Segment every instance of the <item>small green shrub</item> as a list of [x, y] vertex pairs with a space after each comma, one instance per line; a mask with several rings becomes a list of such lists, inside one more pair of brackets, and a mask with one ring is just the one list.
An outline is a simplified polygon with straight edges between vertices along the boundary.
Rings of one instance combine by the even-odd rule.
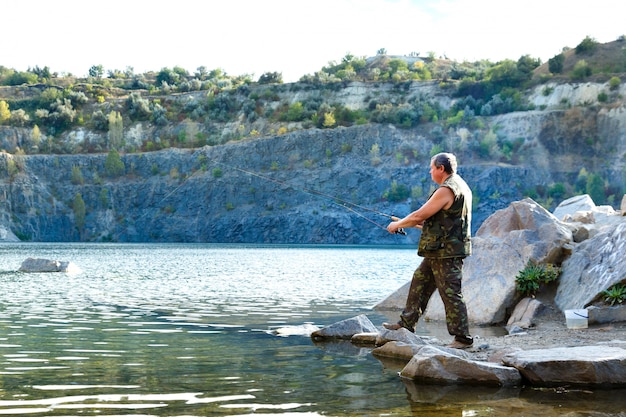
[[611, 306], [624, 303], [626, 300], [626, 285], [622, 284], [617, 284], [603, 291], [602, 295], [604, 296], [604, 301]]
[[529, 260], [526, 267], [517, 274], [516, 279], [516, 290], [524, 296], [529, 296], [534, 297], [540, 289], [542, 285], [545, 285], [557, 280], [560, 274], [560, 268], [551, 264], [537, 264]]
[[398, 202], [406, 200], [410, 195], [410, 191], [408, 187], [403, 184], [399, 184], [394, 180], [391, 185], [391, 189], [386, 191], [383, 195], [383, 199], [384, 198], [391, 202]]

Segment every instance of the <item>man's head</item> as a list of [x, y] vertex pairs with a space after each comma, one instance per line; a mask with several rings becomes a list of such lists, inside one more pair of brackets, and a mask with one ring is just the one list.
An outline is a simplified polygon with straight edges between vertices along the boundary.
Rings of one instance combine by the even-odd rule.
[[443, 167], [445, 172], [448, 174], [452, 174], [456, 172], [457, 166], [457, 161], [455, 155], [450, 153], [439, 153], [431, 158], [431, 164], [436, 168]]

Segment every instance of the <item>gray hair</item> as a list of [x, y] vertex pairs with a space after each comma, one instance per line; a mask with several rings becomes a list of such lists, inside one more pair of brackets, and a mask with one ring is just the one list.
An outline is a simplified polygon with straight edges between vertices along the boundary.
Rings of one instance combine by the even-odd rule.
[[455, 173], [457, 169], [457, 163], [456, 156], [451, 153], [441, 153], [434, 155], [431, 159], [431, 163], [435, 165], [433, 166], [437, 167], [443, 166], [446, 173], [451, 174]]

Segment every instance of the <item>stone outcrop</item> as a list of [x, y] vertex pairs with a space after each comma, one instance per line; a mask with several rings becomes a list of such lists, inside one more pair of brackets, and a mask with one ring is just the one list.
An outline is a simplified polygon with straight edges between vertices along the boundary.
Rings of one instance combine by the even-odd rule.
[[66, 272], [70, 273], [75, 272], [80, 272], [80, 268], [73, 263], [68, 261], [62, 261], [37, 258], [28, 258], [23, 261], [19, 269], [20, 272], [34, 273], [41, 272]]
[[626, 277], [626, 222], [624, 222], [579, 244], [572, 256], [563, 262], [561, 275], [555, 301], [561, 310], [587, 307], [600, 293], [614, 285], [622, 282]]
[[[328, 130], [309, 129], [282, 135], [195, 149], [171, 149], [154, 152], [121, 154], [124, 170], [121, 176], [107, 174], [105, 154], [69, 155], [30, 155], [16, 156], [0, 152], [0, 193], [6, 200], [0, 207], [0, 223], [25, 241], [203, 242], [246, 243], [410, 245], [418, 243], [419, 231], [410, 231], [407, 236], [390, 235], [383, 227], [388, 219], [375, 212], [402, 216], [424, 202], [433, 183], [428, 173], [428, 153], [433, 145], [427, 131], [420, 129], [399, 129], [386, 125], [366, 125]], [[495, 210], [505, 207], [513, 200], [521, 198], [527, 185], [511, 188], [510, 184], [522, 176], [531, 183], [539, 183], [550, 177], [548, 173], [517, 166], [485, 165], [468, 161], [459, 169], [469, 183], [480, 184], [474, 195], [483, 203], [475, 205], [474, 229]], [[416, 194], [406, 199], [384, 198], [394, 183]], [[360, 216], [337, 203], [334, 196], [368, 208]], [[81, 196], [86, 208], [84, 218], [76, 215], [72, 204], [77, 195]], [[371, 148], [379, 149], [381, 161], [372, 162]], [[413, 156], [400, 164], [395, 156], [400, 152]], [[500, 198], [488, 198], [504, 187], [510, 191]], [[21, 167], [14, 176], [7, 176], [7, 166]], [[331, 197], [303, 192], [305, 188]]]

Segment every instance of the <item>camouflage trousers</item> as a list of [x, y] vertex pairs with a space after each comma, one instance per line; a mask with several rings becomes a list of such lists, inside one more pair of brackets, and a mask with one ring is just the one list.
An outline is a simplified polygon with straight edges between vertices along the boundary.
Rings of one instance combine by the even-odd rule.
[[425, 311], [429, 301], [434, 291], [438, 290], [445, 308], [446, 322], [449, 334], [455, 336], [456, 340], [463, 342], [472, 341], [469, 329], [466, 305], [462, 295], [461, 287], [463, 258], [457, 257], [453, 258], [424, 258], [420, 265], [414, 272], [405, 307], [401, 315], [401, 320], [407, 328], [413, 329], [421, 316]]

